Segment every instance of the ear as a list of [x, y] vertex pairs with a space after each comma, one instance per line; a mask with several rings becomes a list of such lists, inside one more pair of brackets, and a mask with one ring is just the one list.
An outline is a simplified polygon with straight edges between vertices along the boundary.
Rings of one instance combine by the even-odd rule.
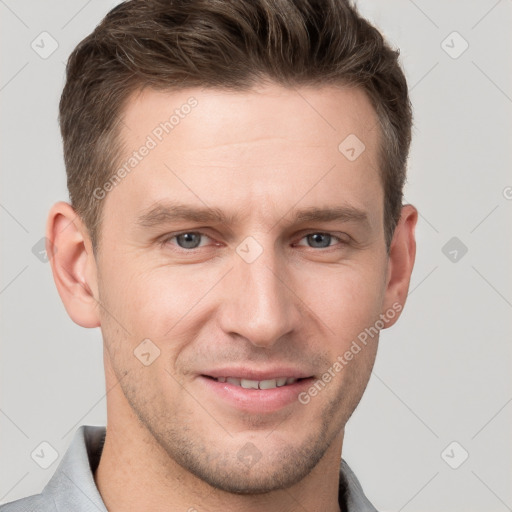
[[71, 205], [65, 202], [58, 202], [50, 208], [46, 226], [46, 248], [56, 286], [68, 314], [75, 323], [81, 326], [90, 328], [100, 326], [96, 262], [94, 256], [91, 243], [87, 229]]
[[386, 328], [394, 324], [397, 320], [405, 304], [407, 296], [416, 253], [415, 228], [418, 217], [417, 209], [411, 205], [406, 205], [402, 207], [401, 216], [395, 230], [393, 238], [390, 247], [388, 262], [387, 280], [384, 303], [384, 309], [382, 312], [393, 310], [398, 313], [386, 323]]

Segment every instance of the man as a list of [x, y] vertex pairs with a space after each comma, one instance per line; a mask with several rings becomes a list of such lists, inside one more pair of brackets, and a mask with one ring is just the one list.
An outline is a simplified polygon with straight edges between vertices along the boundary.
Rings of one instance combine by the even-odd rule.
[[82, 327], [102, 327], [107, 390], [107, 427], [80, 426], [58, 469], [42, 493], [0, 507], [3, 512], [27, 510], [283, 511], [302, 510], [321, 512], [375, 510], [347, 463], [341, 458], [345, 425], [362, 397], [374, 363], [380, 330], [394, 324], [403, 309], [415, 256], [416, 208], [401, 203], [411, 131], [411, 114], [406, 82], [394, 53], [376, 30], [343, 0], [182, 0], [131, 0], [113, 9], [91, 35], [79, 44], [70, 58], [59, 111], [71, 204], [59, 201], [50, 210], [47, 225], [48, 250], [56, 285], [70, 318]]

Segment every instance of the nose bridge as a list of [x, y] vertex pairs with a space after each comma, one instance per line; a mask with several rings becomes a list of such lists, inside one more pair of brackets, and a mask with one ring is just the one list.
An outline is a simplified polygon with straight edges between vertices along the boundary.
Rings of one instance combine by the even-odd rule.
[[274, 246], [271, 234], [248, 236], [236, 249], [233, 271], [229, 273], [229, 289], [224, 308], [225, 329], [229, 332], [234, 332], [244, 337], [253, 344], [259, 346], [270, 346], [292, 330], [297, 317], [296, 304], [287, 277], [283, 255]]

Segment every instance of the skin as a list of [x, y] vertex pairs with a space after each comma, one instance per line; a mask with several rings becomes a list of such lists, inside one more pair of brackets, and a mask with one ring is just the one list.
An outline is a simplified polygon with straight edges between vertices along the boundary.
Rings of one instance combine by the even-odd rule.
[[[329, 87], [286, 89], [269, 83], [245, 92], [194, 89], [166, 92], [147, 89], [132, 96], [125, 109], [122, 137], [127, 156], [142, 145], [153, 129], [193, 96], [199, 104], [105, 197], [99, 254], [94, 256], [87, 230], [70, 205], [59, 201], [50, 210], [46, 233], [57, 249], [50, 259], [57, 288], [70, 317], [82, 327], [102, 327], [107, 395], [107, 437], [95, 481], [109, 511], [162, 510], [257, 511], [338, 511], [338, 475], [345, 425], [364, 393], [377, 352], [377, 335], [306, 406], [296, 400], [274, 411], [244, 411], [211, 392], [199, 375], [223, 366], [241, 365], [258, 369], [281, 365], [292, 366], [317, 380], [345, 352], [358, 335], [396, 305], [404, 306], [415, 256], [416, 208], [404, 205], [388, 256], [384, 240], [383, 190], [378, 170], [379, 131], [375, 112], [362, 90]], [[137, 226], [137, 217], [158, 200], [178, 200], [195, 207], [213, 206], [234, 217], [227, 224], [179, 221], [144, 229]], [[296, 208], [349, 205], [366, 213], [367, 223], [351, 220], [291, 222]], [[354, 161], [349, 161], [337, 147], [350, 134], [356, 134], [367, 149]], [[134, 356], [134, 349], [148, 337], [161, 353], [148, 367]], [[256, 239], [263, 253], [249, 264], [235, 250], [248, 237]], [[261, 456], [249, 469], [237, 456], [249, 442]], [[192, 239], [200, 245], [193, 250], [173, 235], [181, 232], [204, 233]], [[312, 233], [327, 233], [333, 236], [311, 240]], [[386, 329], [399, 319], [397, 314], [384, 325]]]

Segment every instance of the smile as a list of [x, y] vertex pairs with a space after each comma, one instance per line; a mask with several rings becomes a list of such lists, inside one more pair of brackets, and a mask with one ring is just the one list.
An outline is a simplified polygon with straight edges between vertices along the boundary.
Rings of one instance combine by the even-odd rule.
[[294, 378], [280, 377], [273, 379], [259, 380], [254, 380], [232, 377], [219, 377], [213, 379], [217, 381], [217, 382], [230, 384], [241, 387], [245, 389], [258, 389], [262, 390], [271, 389], [284, 386], [293, 384], [300, 379]]
[[298, 395], [309, 387], [314, 379], [298, 369], [285, 368], [262, 371], [223, 368], [209, 371], [215, 375], [203, 373], [199, 374], [198, 384], [203, 387], [202, 395], [219, 404], [223, 407], [228, 406], [236, 411], [252, 414], [268, 414], [276, 412], [284, 408], [299, 404]]

